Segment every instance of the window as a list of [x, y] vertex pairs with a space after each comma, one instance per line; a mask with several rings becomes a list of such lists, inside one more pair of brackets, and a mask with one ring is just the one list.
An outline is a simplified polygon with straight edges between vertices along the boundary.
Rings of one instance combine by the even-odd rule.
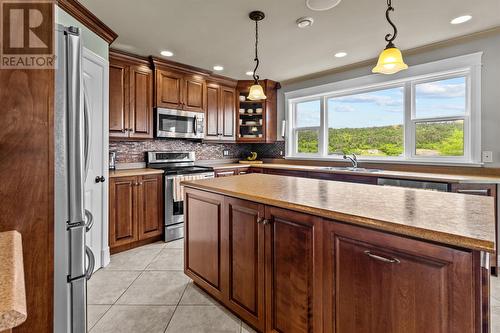
[[391, 81], [389, 76], [373, 75], [285, 93], [287, 112], [287, 158], [339, 159], [342, 154], [356, 153], [361, 159], [379, 161], [411, 161], [427, 163], [480, 163], [480, 62], [481, 54], [474, 54], [411, 67], [407, 72], [408, 76]]

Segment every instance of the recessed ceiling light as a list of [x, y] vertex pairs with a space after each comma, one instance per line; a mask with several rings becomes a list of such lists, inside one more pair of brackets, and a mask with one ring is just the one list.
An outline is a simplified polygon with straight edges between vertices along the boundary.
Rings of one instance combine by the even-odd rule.
[[306, 6], [310, 9], [314, 11], [323, 11], [331, 9], [338, 5], [341, 1], [342, 0], [306, 0]]
[[348, 54], [345, 52], [336, 52], [334, 56], [338, 58], [341, 58], [346, 56]]
[[245, 74], [248, 76], [252, 76], [254, 72], [252, 71], [247, 71]]
[[311, 17], [302, 17], [298, 19], [297, 18], [296, 23], [299, 28], [304, 28], [312, 26], [314, 22], [314, 19]]
[[465, 16], [461, 16], [457, 17], [450, 21], [451, 24], [459, 24], [464, 23], [470, 20], [473, 17], [470, 15], [463, 15]]
[[225, 68], [224, 67], [220, 65], [217, 65], [213, 66], [213, 69], [216, 71], [221, 71]]
[[159, 53], [163, 56], [169, 57], [173, 56], [173, 52], [166, 50], [162, 51]]

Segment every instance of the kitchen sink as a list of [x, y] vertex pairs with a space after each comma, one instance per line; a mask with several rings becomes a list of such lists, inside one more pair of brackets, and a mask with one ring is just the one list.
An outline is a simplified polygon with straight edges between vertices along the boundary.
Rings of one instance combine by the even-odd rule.
[[372, 169], [362, 168], [344, 167], [321, 167], [322, 170], [335, 171], [343, 171], [362, 172], [377, 172], [381, 170], [377, 169]]

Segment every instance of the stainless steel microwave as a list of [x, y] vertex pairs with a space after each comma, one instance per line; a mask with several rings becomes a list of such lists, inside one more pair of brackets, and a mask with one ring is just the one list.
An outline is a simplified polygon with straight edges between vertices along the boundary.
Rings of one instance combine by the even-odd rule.
[[204, 139], [204, 113], [185, 111], [170, 109], [158, 108], [156, 110], [156, 137], [161, 138], [174, 138], [197, 139]]

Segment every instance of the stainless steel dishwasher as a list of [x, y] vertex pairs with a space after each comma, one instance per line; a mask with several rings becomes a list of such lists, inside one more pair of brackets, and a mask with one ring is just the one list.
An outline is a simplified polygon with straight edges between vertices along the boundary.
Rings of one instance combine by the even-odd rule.
[[414, 180], [410, 180], [387, 178], [378, 178], [377, 184], [381, 186], [385, 186], [402, 187], [409, 188], [430, 190], [434, 191], [447, 192], [449, 191], [449, 184], [441, 182], [434, 182]]

